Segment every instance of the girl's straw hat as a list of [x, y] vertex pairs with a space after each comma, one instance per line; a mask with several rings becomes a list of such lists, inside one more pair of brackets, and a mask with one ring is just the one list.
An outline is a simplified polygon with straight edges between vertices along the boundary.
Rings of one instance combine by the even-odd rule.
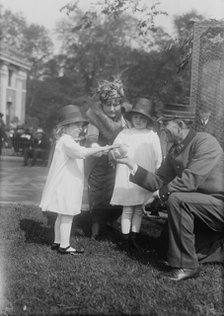
[[152, 113], [153, 111], [153, 107], [151, 101], [145, 98], [138, 98], [136, 101], [136, 103], [131, 110], [127, 111], [126, 114], [127, 119], [130, 120], [133, 113], [134, 114], [140, 114], [144, 116], [151, 121], [155, 120], [154, 119]]
[[84, 117], [78, 105], [67, 105], [62, 108], [59, 115], [59, 126], [63, 126], [69, 124], [78, 122], [82, 122], [86, 124], [88, 124], [88, 120], [85, 118]]

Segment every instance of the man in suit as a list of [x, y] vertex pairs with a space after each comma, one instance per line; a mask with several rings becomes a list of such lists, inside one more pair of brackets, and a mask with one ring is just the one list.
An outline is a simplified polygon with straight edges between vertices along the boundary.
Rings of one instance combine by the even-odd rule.
[[2, 153], [2, 148], [4, 143], [9, 143], [7, 144], [11, 143], [9, 138], [6, 133], [5, 128], [5, 124], [3, 120], [3, 115], [4, 117], [3, 113], [0, 112], [0, 156]]
[[[198, 276], [199, 272], [199, 262], [224, 261], [224, 155], [223, 150], [217, 140], [211, 135], [207, 133], [201, 132], [196, 133], [192, 128], [195, 115], [194, 108], [190, 106], [171, 104], [166, 104], [163, 110], [161, 119], [169, 141], [173, 143], [162, 165], [155, 174], [151, 173], [136, 165], [136, 163], [127, 158], [118, 160], [119, 163], [124, 163], [128, 165], [131, 171], [130, 180], [131, 181], [153, 192], [154, 199], [158, 199], [162, 203], [167, 203], [168, 219], [168, 246], [167, 259], [170, 266], [170, 271], [161, 274], [161, 277], [167, 278], [175, 281], [179, 281]], [[198, 228], [205, 227], [206, 233], [202, 239]], [[218, 238], [221, 234], [222, 239], [213, 239], [214, 235]], [[198, 240], [202, 241], [198, 244]], [[209, 237], [207, 240], [203, 239]]]
[[40, 158], [42, 162], [43, 165], [46, 166], [50, 148], [50, 143], [49, 141], [45, 136], [44, 132], [42, 128], [38, 128], [33, 139], [30, 140], [30, 142], [29, 146], [25, 149], [24, 154], [24, 165], [26, 166], [30, 157], [32, 160], [32, 165], [33, 167], [36, 163], [37, 158]]

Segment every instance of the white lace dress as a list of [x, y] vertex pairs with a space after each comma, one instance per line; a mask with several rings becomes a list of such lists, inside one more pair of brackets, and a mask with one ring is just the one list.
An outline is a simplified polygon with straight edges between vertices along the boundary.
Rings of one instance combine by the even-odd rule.
[[[155, 172], [158, 167], [160, 166], [162, 159], [161, 147], [160, 142], [158, 135], [154, 132], [147, 129], [140, 130], [138, 129], [133, 128], [129, 129], [126, 129], [120, 132], [114, 142], [115, 143], [125, 143], [128, 147], [128, 157], [132, 159], [140, 166], [151, 172]], [[111, 205], [119, 205], [128, 206], [141, 205], [149, 198], [152, 193], [129, 181], [129, 177], [130, 173], [129, 169], [126, 165], [122, 164], [116, 164], [116, 175], [114, 188], [113, 193], [111, 200]]]
[[64, 135], [57, 141], [52, 161], [47, 178], [45, 186], [43, 190], [42, 197], [40, 204], [41, 211], [50, 211], [66, 215], [75, 215], [80, 213], [84, 186], [84, 163], [83, 161], [86, 148], [81, 146], [68, 135]]

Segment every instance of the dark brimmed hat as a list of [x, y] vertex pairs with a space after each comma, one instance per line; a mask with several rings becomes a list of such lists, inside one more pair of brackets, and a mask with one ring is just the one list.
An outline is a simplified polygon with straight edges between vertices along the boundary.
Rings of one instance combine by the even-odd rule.
[[164, 120], [181, 119], [194, 120], [195, 116], [195, 107], [191, 105], [173, 104], [164, 104], [164, 106], [161, 112], [161, 115], [158, 120]]
[[151, 121], [155, 120], [154, 119], [152, 114], [153, 108], [151, 101], [145, 98], [138, 98], [135, 104], [131, 110], [127, 111], [125, 115], [128, 120], [130, 120], [133, 113], [134, 114], [140, 114], [144, 116]]
[[59, 115], [59, 121], [58, 125], [61, 126], [78, 122], [82, 122], [86, 124], [88, 124], [88, 120], [85, 118], [84, 117], [78, 105], [67, 105], [62, 108]]

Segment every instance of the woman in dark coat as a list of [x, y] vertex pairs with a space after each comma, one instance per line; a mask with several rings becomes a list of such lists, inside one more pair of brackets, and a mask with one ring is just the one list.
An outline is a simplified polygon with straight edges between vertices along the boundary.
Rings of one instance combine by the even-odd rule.
[[[114, 82], [105, 81], [99, 85], [97, 93], [99, 97], [99, 102], [97, 102], [87, 111], [87, 115], [90, 122], [87, 135], [87, 145], [92, 147], [112, 144], [116, 136], [122, 129], [126, 127], [126, 122], [122, 116], [121, 111], [122, 105], [124, 98], [124, 93], [122, 83], [118, 80], [112, 81]], [[86, 168], [88, 184], [88, 196], [90, 208], [92, 215], [92, 238], [98, 238], [101, 223], [116, 220], [121, 214], [121, 207], [117, 206], [111, 206], [110, 201], [113, 190], [115, 178], [115, 169], [109, 160], [108, 153], [90, 158], [86, 161]]]

